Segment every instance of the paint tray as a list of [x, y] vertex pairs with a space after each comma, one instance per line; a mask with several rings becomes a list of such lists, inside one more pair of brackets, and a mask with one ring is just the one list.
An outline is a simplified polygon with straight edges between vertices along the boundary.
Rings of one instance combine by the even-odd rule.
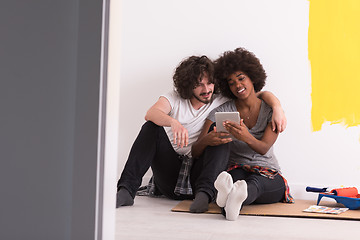
[[360, 208], [360, 194], [357, 195], [357, 197], [347, 197], [339, 196], [331, 194], [319, 193], [318, 200], [317, 199], [317, 204], [318, 206], [320, 202], [323, 197], [326, 197], [335, 199], [337, 203], [340, 203], [344, 205], [345, 207], [350, 209], [351, 210], [355, 210]]

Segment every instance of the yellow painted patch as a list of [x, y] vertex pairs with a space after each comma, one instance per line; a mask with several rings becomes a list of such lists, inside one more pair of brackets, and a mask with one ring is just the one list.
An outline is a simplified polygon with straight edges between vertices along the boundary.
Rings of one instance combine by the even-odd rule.
[[360, 125], [360, 0], [310, 0], [308, 44], [309, 58], [311, 66], [312, 90], [312, 104], [311, 117], [313, 129], [315, 131], [321, 130], [322, 124], [328, 121], [332, 123], [341, 123], [347, 127]]

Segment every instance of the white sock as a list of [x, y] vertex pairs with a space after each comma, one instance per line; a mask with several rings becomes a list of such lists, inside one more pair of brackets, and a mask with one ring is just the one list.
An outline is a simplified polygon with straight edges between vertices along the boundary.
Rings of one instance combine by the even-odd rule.
[[215, 182], [214, 183], [215, 188], [217, 189], [218, 193], [217, 192], [216, 202], [219, 207], [225, 207], [226, 202], [229, 194], [231, 191], [233, 187], [233, 181], [232, 177], [228, 172], [224, 171], [218, 175], [218, 176]]
[[239, 181], [235, 182], [233, 187], [228, 197], [225, 208], [226, 214], [226, 219], [229, 220], [233, 221], [237, 219], [237, 218], [240, 213], [240, 211], [242, 204], [246, 199], [248, 194], [247, 191], [247, 183], [243, 180], [237, 180]]

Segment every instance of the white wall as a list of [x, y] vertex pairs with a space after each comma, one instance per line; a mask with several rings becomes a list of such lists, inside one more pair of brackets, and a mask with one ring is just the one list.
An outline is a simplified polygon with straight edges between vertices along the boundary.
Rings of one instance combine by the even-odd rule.
[[145, 111], [157, 100], [159, 95], [172, 89], [172, 75], [175, 68], [182, 59], [192, 55], [204, 54], [215, 60], [222, 52], [242, 46], [255, 53], [261, 60], [268, 75], [267, 83], [264, 89], [272, 91], [281, 101], [288, 119], [288, 126], [285, 132], [281, 134], [276, 143], [275, 150], [283, 170], [283, 174], [288, 180], [294, 196], [300, 198], [314, 198], [315, 194], [305, 193], [305, 185], [320, 186], [357, 185], [360, 181], [360, 157], [359, 127], [345, 128], [339, 125], [325, 124], [320, 132], [312, 132], [311, 121], [311, 72], [308, 58], [307, 37], [309, 21], [309, 4], [307, 0], [255, 0], [251, 1], [241, 0], [185, 0], [179, 1], [157, 0], [123, 0], [119, 25], [121, 29], [121, 60], [119, 64], [120, 70], [120, 111], [122, 116], [120, 120], [119, 167], [119, 176], [125, 163], [131, 146], [144, 120]]

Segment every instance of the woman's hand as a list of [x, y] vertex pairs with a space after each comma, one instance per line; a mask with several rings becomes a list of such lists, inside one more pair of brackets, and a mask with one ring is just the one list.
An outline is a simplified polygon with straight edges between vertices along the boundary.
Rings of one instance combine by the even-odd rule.
[[226, 121], [224, 124], [225, 128], [235, 137], [239, 140], [240, 140], [246, 143], [251, 148], [258, 153], [263, 155], [267, 153], [270, 148], [274, 143], [276, 140], [279, 133], [277, 132], [272, 131], [270, 122], [267, 126], [264, 133], [263, 137], [259, 140], [252, 136], [245, 124], [243, 123], [243, 119], [241, 119], [240, 124], [238, 124], [234, 122]]
[[206, 145], [211, 146], [215, 146], [223, 144], [225, 144], [232, 141], [232, 140], [229, 133], [222, 132], [218, 132], [216, 131], [216, 127], [214, 127], [214, 129], [206, 135], [204, 137], [204, 141]]
[[244, 124], [243, 119], [241, 119], [239, 124], [235, 122], [230, 121], [226, 121], [224, 122], [224, 126], [228, 132], [232, 134], [235, 138], [244, 142], [248, 142], [246, 140], [250, 137], [252, 137], [246, 125]]
[[207, 119], [204, 124], [203, 130], [199, 136], [198, 140], [192, 145], [192, 155], [195, 159], [201, 156], [207, 146], [215, 146], [223, 144], [225, 144], [232, 141], [233, 140], [229, 137], [230, 135], [229, 133], [219, 132], [218, 133], [215, 126], [214, 126], [212, 131], [210, 131], [210, 129], [213, 124], [213, 122], [208, 119]]

